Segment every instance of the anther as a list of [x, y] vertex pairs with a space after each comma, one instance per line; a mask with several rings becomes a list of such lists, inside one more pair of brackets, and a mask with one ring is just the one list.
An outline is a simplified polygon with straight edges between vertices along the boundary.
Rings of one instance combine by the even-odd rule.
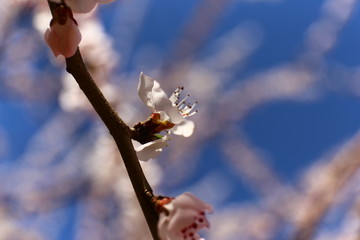
[[177, 104], [178, 106], [185, 102], [190, 96], [189, 94]]
[[186, 117], [189, 117], [194, 115], [199, 111], [197, 110], [194, 111], [186, 115]]
[[198, 102], [197, 101], [193, 103], [190, 108], [192, 109], [196, 106]]

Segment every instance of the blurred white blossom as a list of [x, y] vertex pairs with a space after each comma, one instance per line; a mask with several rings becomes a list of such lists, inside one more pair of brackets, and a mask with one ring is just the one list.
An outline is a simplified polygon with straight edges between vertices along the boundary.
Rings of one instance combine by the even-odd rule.
[[[109, 3], [115, 0], [65, 0], [65, 2], [72, 10], [73, 11], [79, 13], [85, 13], [89, 12], [96, 7], [97, 4], [100, 4]], [[61, 3], [62, 0], [51, 0], [51, 1], [59, 3]]]

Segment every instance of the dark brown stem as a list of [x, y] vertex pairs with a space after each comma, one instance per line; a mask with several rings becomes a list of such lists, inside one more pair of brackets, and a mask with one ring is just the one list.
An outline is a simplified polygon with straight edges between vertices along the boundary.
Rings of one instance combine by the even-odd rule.
[[73, 76], [88, 99], [98, 114], [105, 124], [116, 143], [121, 155], [130, 178], [132, 184], [152, 234], [154, 239], [158, 239], [157, 234], [157, 227], [158, 215], [155, 210], [152, 200], [152, 190], [143, 172], [131, 141], [130, 130], [128, 126], [121, 120], [105, 98], [88, 72], [78, 49], [74, 56], [66, 59], [67, 71]]
[[[86, 67], [79, 51], [77, 48], [75, 55], [66, 59], [66, 70], [73, 76], [88, 99], [108, 129], [115, 141], [123, 160], [136, 195], [146, 219], [154, 240], [159, 240], [157, 229], [158, 215], [156, 211], [152, 200], [153, 196], [152, 190], [143, 172], [131, 141], [131, 135], [129, 127], [123, 122], [105, 98], [90, 75]], [[58, 5], [48, 1], [51, 11]]]

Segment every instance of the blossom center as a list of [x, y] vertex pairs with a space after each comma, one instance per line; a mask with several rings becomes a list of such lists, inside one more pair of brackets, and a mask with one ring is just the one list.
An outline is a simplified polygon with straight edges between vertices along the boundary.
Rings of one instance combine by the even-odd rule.
[[197, 104], [197, 102], [192, 103], [192, 104], [187, 102], [187, 101], [190, 96], [189, 94], [180, 100], [180, 95], [181, 93], [184, 89], [184, 87], [178, 87], [169, 98], [173, 105], [174, 106], [176, 106], [179, 111], [179, 112], [184, 118], [192, 116], [197, 113], [197, 110], [194, 110], [194, 109]]
[[147, 121], [137, 123], [134, 127], [135, 132], [136, 130], [136, 134], [137, 135], [133, 136], [133, 139], [138, 141], [143, 144], [152, 141], [159, 139], [163, 137], [159, 133], [166, 130], [170, 129], [175, 126], [175, 124], [169, 121], [165, 120], [161, 120], [161, 117], [159, 113], [153, 112]]

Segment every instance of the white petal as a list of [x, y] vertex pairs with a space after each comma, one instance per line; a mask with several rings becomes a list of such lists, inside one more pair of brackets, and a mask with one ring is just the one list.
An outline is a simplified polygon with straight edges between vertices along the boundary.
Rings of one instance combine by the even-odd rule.
[[167, 141], [171, 138], [167, 135], [162, 138], [145, 144], [141, 144], [136, 141], [133, 141], [133, 144], [138, 157], [140, 161], [147, 161], [155, 158], [162, 152], [162, 148], [163, 148], [167, 146]]
[[[91, 11], [95, 7], [97, 3], [103, 4], [112, 2], [115, 0], [65, 0], [66, 5], [70, 7], [71, 8], [73, 12], [80, 13], [86, 13]], [[61, 3], [61, 0], [49, 0], [56, 3]]]
[[172, 105], [165, 92], [161, 89], [160, 85], [157, 81], [146, 75], [141, 72], [140, 75], [139, 83], [138, 88], [138, 94], [141, 99], [147, 106], [151, 107], [155, 110], [160, 111], [164, 111]]
[[172, 103], [157, 81], [146, 75], [141, 72], [139, 77], [138, 94], [140, 98], [144, 103], [146, 105], [156, 111], [163, 111], [169, 116], [169, 120], [176, 125], [184, 120], [183, 116], [181, 115], [176, 107], [172, 105]]
[[96, 0], [66, 0], [65, 3], [71, 8], [73, 12], [81, 13], [85, 13], [89, 12], [96, 6], [97, 2]]
[[189, 192], [186, 192], [176, 197], [172, 202], [173, 203], [175, 208], [186, 209], [192, 209], [197, 211], [201, 209], [201, 210], [205, 210], [209, 213], [211, 213], [214, 211], [213, 210], [212, 206], [199, 199]]
[[154, 80], [141, 72], [139, 78], [138, 91], [138, 95], [145, 105], [154, 109], [152, 90], [154, 85]]
[[164, 213], [161, 213], [160, 216], [158, 223], [158, 233], [161, 240], [183, 240], [182, 236], [181, 235], [176, 233], [177, 232], [169, 231], [168, 227], [169, 223], [169, 218], [163, 217]]
[[195, 125], [193, 121], [189, 120], [185, 120], [180, 123], [174, 126], [174, 128], [170, 131], [174, 134], [177, 135], [181, 135], [185, 137], [187, 137], [191, 136], [194, 130]]
[[[170, 121], [175, 124], [178, 124], [184, 121], [184, 117], [182, 116], [177, 108], [171, 104], [171, 106], [170, 106], [165, 110], [164, 108], [164, 110], [169, 117]], [[170, 100], [168, 101], [171, 103]]]

